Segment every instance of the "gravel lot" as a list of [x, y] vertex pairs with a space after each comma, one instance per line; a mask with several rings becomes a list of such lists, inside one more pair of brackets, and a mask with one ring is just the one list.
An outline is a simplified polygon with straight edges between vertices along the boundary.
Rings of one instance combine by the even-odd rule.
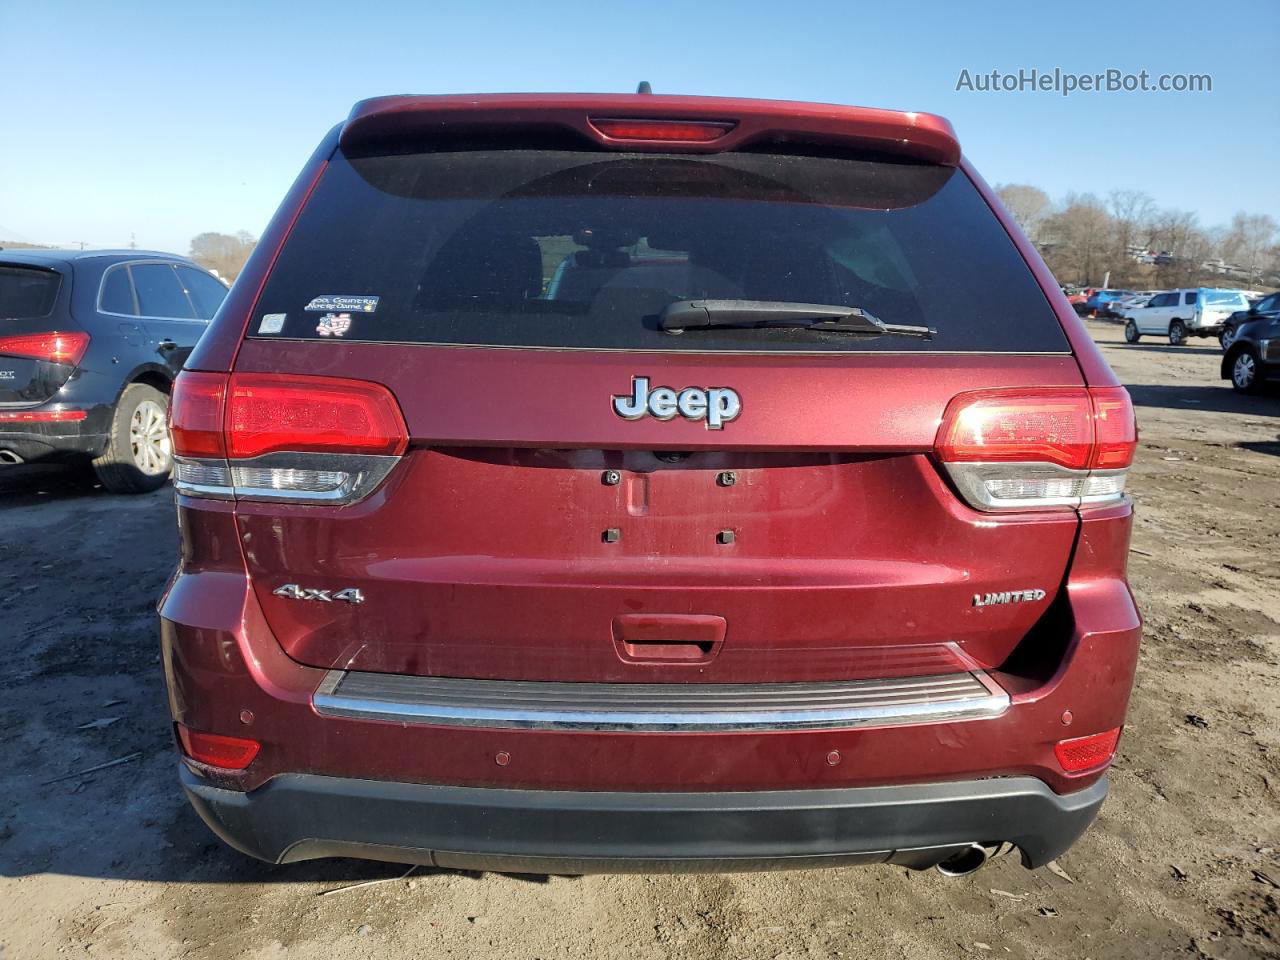
[[[142, 498], [110, 497], [62, 471], [0, 472], [0, 792], [11, 799], [0, 807], [0, 956], [5, 960], [66, 955], [140, 958], [557, 957], [1016, 957], [1095, 958], [1280, 956], [1280, 397], [1240, 398], [1217, 375], [1220, 352], [1206, 340], [1180, 349], [1149, 341], [1126, 348], [1115, 324], [1092, 325], [1138, 406], [1142, 440], [1131, 488], [1140, 506], [1130, 572], [1148, 627], [1137, 687], [1109, 801], [1093, 830], [1060, 862], [1064, 874], [1025, 871], [1008, 857], [961, 881], [886, 867], [733, 876], [517, 878], [335, 861], [274, 868], [242, 857], [219, 844], [182, 801], [177, 790], [159, 667], [153, 604], [173, 564], [176, 542], [169, 489]], [[136, 754], [132, 760], [90, 775], [48, 780]]]

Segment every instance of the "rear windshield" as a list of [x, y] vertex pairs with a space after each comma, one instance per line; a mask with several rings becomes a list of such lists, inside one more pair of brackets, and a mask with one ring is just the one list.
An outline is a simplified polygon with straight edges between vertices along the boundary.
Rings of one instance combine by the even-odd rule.
[[1208, 290], [1204, 292], [1204, 300], [1206, 304], [1215, 304], [1238, 305], [1246, 302], [1246, 299], [1242, 293], [1227, 291], [1218, 291]]
[[[1068, 348], [1061, 326], [1023, 259], [969, 179], [955, 168], [911, 163], [758, 153], [733, 153], [702, 157], [554, 150], [437, 151], [333, 158], [298, 221], [269, 279], [248, 332], [251, 336], [391, 342], [668, 351], [868, 351], [1065, 352]], [[661, 330], [658, 314], [672, 301], [708, 298], [799, 302], [860, 307], [886, 323], [934, 326], [935, 339], [854, 335], [794, 328]]]
[[60, 275], [54, 271], [29, 267], [0, 265], [0, 319], [15, 318], [42, 318], [48, 316], [54, 308], [61, 281]]

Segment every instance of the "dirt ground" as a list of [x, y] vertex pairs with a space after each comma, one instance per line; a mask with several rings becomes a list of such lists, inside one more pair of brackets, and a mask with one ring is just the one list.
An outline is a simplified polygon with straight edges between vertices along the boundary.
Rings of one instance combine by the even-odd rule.
[[[141, 498], [113, 498], [64, 473], [32, 470], [0, 475], [0, 769], [0, 957], [255, 958], [455, 957], [484, 958], [802, 957], [953, 958], [958, 956], [1096, 958], [1280, 956], [1280, 397], [1242, 398], [1217, 378], [1219, 351], [1206, 340], [1179, 349], [1152, 342], [1126, 347], [1112, 324], [1092, 327], [1138, 406], [1142, 445], [1130, 487], [1139, 506], [1130, 573], [1148, 626], [1138, 682], [1109, 800], [1098, 822], [1060, 862], [1064, 873], [1028, 872], [1008, 857], [963, 880], [884, 867], [728, 876], [517, 878], [335, 861], [271, 868], [222, 847], [188, 808], [177, 790], [158, 660], [153, 602], [173, 564], [176, 542], [169, 489]], [[91, 775], [47, 781], [117, 759], [133, 757]]]

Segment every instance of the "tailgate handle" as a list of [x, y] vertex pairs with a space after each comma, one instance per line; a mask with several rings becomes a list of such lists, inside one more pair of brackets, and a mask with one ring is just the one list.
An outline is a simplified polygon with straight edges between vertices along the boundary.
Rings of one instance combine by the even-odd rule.
[[613, 636], [616, 652], [623, 661], [638, 663], [707, 663], [718, 654], [724, 640], [727, 624], [723, 617], [711, 615], [665, 614], [627, 614], [615, 617], [613, 623]]

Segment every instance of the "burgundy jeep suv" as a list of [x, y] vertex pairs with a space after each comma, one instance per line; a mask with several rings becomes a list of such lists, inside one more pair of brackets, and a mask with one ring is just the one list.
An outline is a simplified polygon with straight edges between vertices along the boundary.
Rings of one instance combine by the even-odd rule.
[[1067, 850], [1101, 806], [1134, 675], [1141, 623], [1125, 577], [1132, 507], [1123, 490], [1137, 440], [1132, 406], [1047, 269], [966, 160], [947, 121], [924, 114], [813, 104], [648, 95], [395, 96], [363, 102], [318, 147], [175, 385], [171, 417], [182, 560], [160, 603], [163, 657], [185, 792], [210, 827], [234, 848], [275, 863], [338, 855], [519, 872], [715, 870], [885, 862], [962, 874], [1003, 848], [1034, 868]]

